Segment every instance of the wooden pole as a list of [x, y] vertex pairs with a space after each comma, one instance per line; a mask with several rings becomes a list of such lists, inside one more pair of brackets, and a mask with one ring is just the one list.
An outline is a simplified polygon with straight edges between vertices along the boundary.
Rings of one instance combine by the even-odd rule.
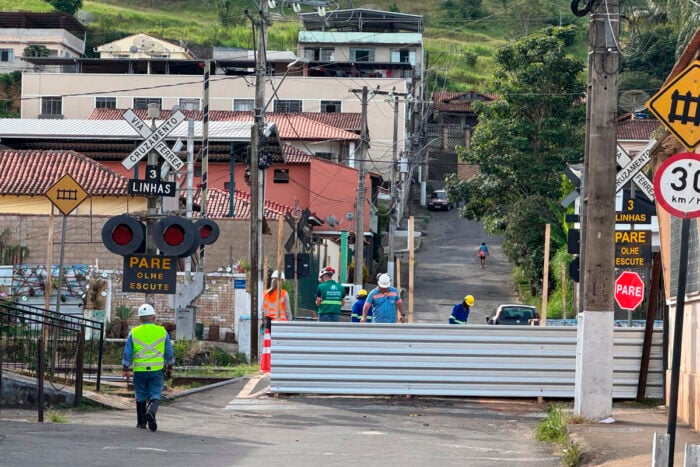
[[656, 314], [658, 303], [658, 298], [662, 271], [661, 266], [661, 257], [660, 253], [655, 253], [653, 257], [651, 280], [651, 285], [647, 305], [647, 313], [645, 325], [645, 329], [638, 382], [637, 395], [637, 401], [640, 402], [645, 399], [648, 373], [653, 335], [654, 320], [656, 319]]
[[48, 220], [48, 231], [47, 248], [46, 271], [45, 300], [45, 308], [47, 311], [50, 307], [50, 299], [52, 287], [52, 266], [53, 248], [54, 226], [54, 208], [52, 203]]
[[277, 317], [280, 318], [280, 312], [281, 308], [280, 303], [280, 292], [282, 280], [282, 266], [283, 222], [283, 217], [281, 214], [278, 218], [277, 248], [277, 252], [276, 269], [278, 272], [278, 278], [276, 282], [276, 295], [277, 299], [276, 308]]
[[546, 223], [545, 230], [544, 259], [543, 278], [542, 306], [541, 321], [541, 326], [546, 326], [547, 316], [548, 287], [549, 273], [549, 264], [551, 225]]
[[408, 323], [413, 323], [414, 303], [414, 265], [415, 261], [414, 250], [414, 216], [410, 216], [408, 220], [408, 238], [409, 260], [409, 272], [408, 311]]
[[567, 287], [568, 285], [566, 277], [565, 265], [562, 262], [561, 269], [561, 275], [562, 297], [562, 319], [566, 319], [567, 295]]
[[[401, 262], [399, 259], [395, 264], [395, 269], [396, 273], [395, 280], [395, 286], [399, 294], [399, 298], [401, 295]], [[396, 310], [396, 317], [398, 323], [398, 310]]]

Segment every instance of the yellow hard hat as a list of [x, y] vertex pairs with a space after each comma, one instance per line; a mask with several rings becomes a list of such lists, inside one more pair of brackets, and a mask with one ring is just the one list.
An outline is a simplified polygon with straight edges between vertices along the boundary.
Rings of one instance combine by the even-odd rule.
[[464, 297], [464, 301], [468, 306], [472, 306], [474, 304], [475, 300], [473, 296], [471, 295], [467, 295]]
[[365, 297], [369, 294], [368, 293], [365, 289], [361, 289], [358, 293], [357, 296], [360, 297]]

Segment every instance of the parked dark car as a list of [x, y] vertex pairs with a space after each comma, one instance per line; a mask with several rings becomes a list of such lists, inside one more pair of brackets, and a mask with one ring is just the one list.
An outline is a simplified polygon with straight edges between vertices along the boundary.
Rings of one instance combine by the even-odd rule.
[[534, 306], [515, 304], [503, 304], [498, 306], [493, 316], [486, 317], [487, 324], [500, 325], [528, 325], [535, 320], [533, 324], [539, 324], [539, 314]]
[[449, 200], [447, 194], [445, 190], [435, 190], [431, 195], [427, 205], [428, 210], [451, 210], [454, 206]]

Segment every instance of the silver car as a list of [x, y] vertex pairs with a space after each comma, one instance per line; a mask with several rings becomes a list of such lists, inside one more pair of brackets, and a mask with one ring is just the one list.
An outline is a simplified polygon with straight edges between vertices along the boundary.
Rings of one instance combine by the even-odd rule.
[[540, 317], [535, 307], [530, 305], [510, 304], [500, 304], [493, 315], [485, 318], [488, 324], [499, 325], [527, 325], [534, 324], [538, 325]]

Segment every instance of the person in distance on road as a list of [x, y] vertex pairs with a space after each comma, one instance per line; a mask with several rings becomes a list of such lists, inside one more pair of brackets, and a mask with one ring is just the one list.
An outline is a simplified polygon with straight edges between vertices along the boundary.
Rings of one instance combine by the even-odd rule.
[[489, 257], [489, 252], [485, 242], [482, 242], [478, 250], [477, 254], [480, 259], [480, 262], [481, 268], [485, 268], [485, 260], [488, 255]]
[[151, 431], [157, 431], [156, 415], [162, 395], [165, 378], [169, 378], [175, 361], [172, 344], [169, 335], [162, 326], [155, 324], [155, 311], [153, 306], [149, 304], [144, 304], [139, 307], [137, 315], [141, 324], [131, 330], [127, 338], [122, 361], [124, 378], [128, 381], [130, 374], [130, 367], [133, 361], [133, 380], [136, 400], [137, 416], [137, 427], [145, 429], [147, 424]]
[[402, 300], [397, 289], [391, 286], [391, 277], [387, 274], [383, 274], [379, 276], [377, 288], [373, 289], [368, 295], [363, 308], [363, 315], [360, 322], [367, 322], [370, 308], [372, 311], [372, 323], [396, 323], [397, 318], [396, 311], [398, 310], [401, 315], [399, 321], [403, 323], [406, 318], [404, 313]]
[[470, 311], [470, 307], [474, 305], [474, 297], [471, 295], [466, 295], [461, 303], [456, 304], [453, 308], [450, 316], [448, 322], [450, 324], [459, 324], [466, 325], [469, 315]]

